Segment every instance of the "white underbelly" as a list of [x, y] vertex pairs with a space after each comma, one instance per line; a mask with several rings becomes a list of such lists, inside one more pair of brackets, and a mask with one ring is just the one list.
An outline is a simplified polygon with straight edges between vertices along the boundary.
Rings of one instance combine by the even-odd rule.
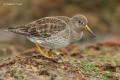
[[62, 37], [53, 38], [41, 40], [41, 39], [34, 37], [27, 37], [30, 41], [34, 43], [38, 42], [40, 45], [41, 46], [45, 48], [54, 49], [58, 49], [63, 48], [69, 45], [70, 43], [69, 39], [66, 39]]

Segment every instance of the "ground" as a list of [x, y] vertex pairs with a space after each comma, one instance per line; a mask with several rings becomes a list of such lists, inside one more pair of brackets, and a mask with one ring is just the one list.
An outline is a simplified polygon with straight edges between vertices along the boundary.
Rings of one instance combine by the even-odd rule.
[[67, 51], [69, 54], [66, 56], [62, 55], [58, 57], [60, 58], [52, 59], [46, 58], [40, 55], [34, 48], [24, 51], [24, 52], [9, 58], [5, 59], [1, 59], [0, 68], [0, 80], [120, 80], [120, 39], [110, 39], [112, 40], [107, 40], [100, 42], [99, 42], [92, 44], [87, 45], [83, 48], [80, 44], [75, 44], [71, 45], [66, 48], [61, 50], [63, 53]]

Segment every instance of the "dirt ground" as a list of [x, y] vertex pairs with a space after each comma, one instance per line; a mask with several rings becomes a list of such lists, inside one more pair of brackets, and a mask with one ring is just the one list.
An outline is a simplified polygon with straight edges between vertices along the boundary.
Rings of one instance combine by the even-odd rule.
[[95, 44], [86, 45], [84, 48], [78, 44], [74, 44], [69, 46], [66, 48], [61, 50], [61, 52], [65, 53], [67, 50], [68, 54], [66, 55], [60, 55], [53, 59], [46, 58], [42, 56], [33, 48], [34, 49], [29, 49], [22, 53], [13, 57], [5, 59], [6, 58], [1, 59], [0, 68], [0, 80], [119, 80], [120, 78], [120, 39], [108, 39], [110, 40], [105, 40], [101, 42], [93, 43]]

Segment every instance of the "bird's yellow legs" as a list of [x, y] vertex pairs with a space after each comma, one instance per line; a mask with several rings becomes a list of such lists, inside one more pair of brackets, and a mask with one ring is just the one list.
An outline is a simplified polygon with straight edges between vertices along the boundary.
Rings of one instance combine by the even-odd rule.
[[50, 58], [50, 57], [46, 51], [45, 53], [41, 47], [40, 48], [40, 43], [36, 42], [35, 44], [38, 51], [38, 52], [42, 54], [42, 56], [49, 58]]
[[42, 54], [41, 55], [47, 58], [52, 59], [57, 59], [58, 58], [59, 59], [60, 58], [60, 61], [57, 62], [61, 62], [68, 61], [68, 59], [67, 55], [62, 55], [63, 57], [63, 58], [59, 56], [60, 57], [55, 57], [56, 55], [60, 55], [61, 53], [58, 52], [58, 51], [50, 49], [49, 51], [45, 50], [44, 50], [40, 47], [40, 43], [36, 42], [35, 44], [38, 52]]
[[35, 44], [38, 52], [42, 54], [41, 55], [47, 58], [51, 58], [56, 57], [54, 56], [59, 54], [59, 53], [55, 51], [54, 52], [51, 48], [48, 52], [48, 50], [44, 50], [40, 47], [40, 43], [36, 42]]

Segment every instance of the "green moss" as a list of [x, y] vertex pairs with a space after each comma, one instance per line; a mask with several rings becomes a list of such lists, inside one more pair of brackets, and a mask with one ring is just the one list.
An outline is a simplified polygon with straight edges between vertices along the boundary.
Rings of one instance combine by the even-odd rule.
[[[109, 80], [112, 78], [109, 76], [113, 76], [114, 77], [112, 72], [108, 71], [101, 70], [102, 66], [103, 68], [103, 64], [104, 65], [107, 63], [114, 64], [112, 65], [116, 64], [114, 65], [118, 64], [115, 62], [120, 60], [118, 55], [117, 58], [114, 54], [114, 56], [110, 54], [106, 54], [102, 55], [104, 54], [90, 55], [88, 57], [87, 53], [88, 54], [87, 52], [89, 52], [89, 51], [85, 51], [86, 53], [82, 55], [85, 57], [83, 58], [82, 58], [79, 64], [80, 64], [80, 69], [85, 76], [89, 78], [91, 78], [91, 76], [98, 79], [103, 80]], [[99, 65], [101, 65], [101, 69], [100, 67]]]
[[11, 72], [11, 76], [18, 80], [23, 80], [25, 75], [23, 70], [22, 70], [18, 68], [14, 68], [14, 69], [9, 72]]
[[103, 76], [101, 80], [109, 80], [109, 78], [107, 76]]
[[84, 73], [84, 74], [93, 75], [94, 76], [99, 74], [99, 69], [95, 63], [93, 62], [91, 62], [87, 59], [83, 60], [82, 60], [80, 64], [82, 66], [80, 66], [82, 70]]

